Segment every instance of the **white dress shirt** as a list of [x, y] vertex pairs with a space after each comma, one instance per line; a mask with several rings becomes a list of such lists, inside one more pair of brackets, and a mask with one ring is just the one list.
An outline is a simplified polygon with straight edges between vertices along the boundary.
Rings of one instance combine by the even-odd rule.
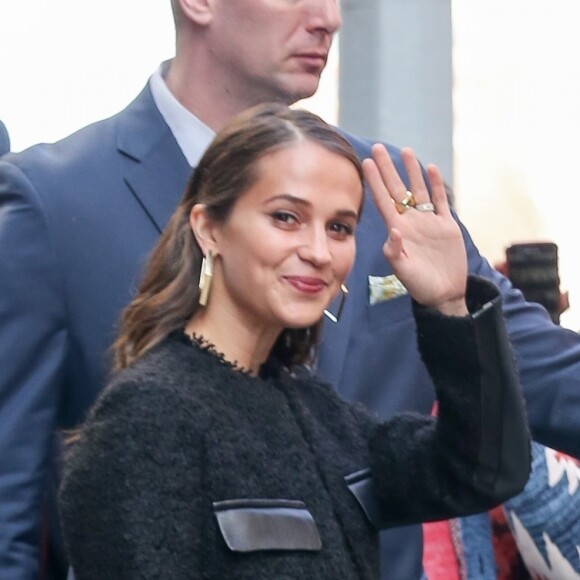
[[160, 65], [156, 72], [150, 77], [149, 84], [155, 104], [168, 125], [190, 166], [195, 167], [205, 151], [215, 136], [215, 132], [206, 125], [182, 105], [178, 101], [169, 90], [163, 77], [169, 66], [169, 60]]

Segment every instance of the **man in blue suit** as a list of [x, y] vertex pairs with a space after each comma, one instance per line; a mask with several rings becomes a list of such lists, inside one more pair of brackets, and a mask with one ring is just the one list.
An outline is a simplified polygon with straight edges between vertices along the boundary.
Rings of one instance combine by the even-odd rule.
[[[177, 31], [177, 56], [158, 70], [138, 97], [120, 114], [90, 126], [54, 145], [40, 145], [0, 160], [0, 476], [0, 579], [14, 580], [36, 579], [39, 558], [46, 554], [40, 522], [57, 525], [42, 501], [58, 467], [59, 431], [78, 425], [105, 383], [109, 367], [108, 348], [114, 338], [116, 318], [133, 293], [144, 262], [177, 203], [191, 170], [216, 131], [240, 110], [264, 101], [294, 102], [315, 92], [340, 16], [336, 0], [247, 0], [243, 2], [192, 0], [173, 0]], [[350, 292], [340, 323], [325, 327], [319, 368], [346, 397], [361, 401], [385, 416], [407, 409], [429, 413], [433, 404], [432, 386], [415, 347], [414, 325], [408, 298], [400, 288], [391, 300], [370, 301], [369, 276], [377, 277], [381, 286], [390, 281], [391, 271], [381, 252], [387, 229], [369, 199], [357, 232], [358, 257], [349, 281]], [[529, 413], [536, 438], [549, 445], [580, 456], [580, 339], [552, 324], [542, 308], [531, 305], [482, 259], [464, 230], [471, 271], [491, 278], [502, 288], [510, 332], [519, 357]], [[385, 536], [384, 577], [407, 580], [420, 577], [420, 529], [414, 527]], [[362, 158], [369, 155], [370, 143], [349, 135]], [[389, 148], [402, 174], [399, 151]]]
[[3, 122], [0, 120], [0, 156], [1, 156], [10, 151], [10, 141], [8, 132]]

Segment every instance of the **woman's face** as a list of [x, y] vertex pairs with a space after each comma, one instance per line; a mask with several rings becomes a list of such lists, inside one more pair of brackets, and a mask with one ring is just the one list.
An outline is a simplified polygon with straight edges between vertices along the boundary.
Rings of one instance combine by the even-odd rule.
[[211, 226], [217, 254], [210, 300], [211, 307], [224, 309], [239, 320], [256, 327], [274, 329], [307, 327], [318, 321], [326, 308], [338, 292], [353, 263], [355, 252], [354, 233], [362, 201], [363, 191], [358, 173], [350, 161], [308, 140], [304, 140], [267, 155], [258, 162], [258, 180], [238, 200], [225, 224]]

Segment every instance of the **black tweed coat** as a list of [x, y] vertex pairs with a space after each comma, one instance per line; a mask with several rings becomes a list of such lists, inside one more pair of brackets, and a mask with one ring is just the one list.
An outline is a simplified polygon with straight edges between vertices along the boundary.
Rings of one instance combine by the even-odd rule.
[[299, 377], [271, 366], [256, 378], [234, 369], [209, 348], [189, 343], [183, 336], [173, 335], [115, 378], [94, 407], [67, 463], [59, 500], [65, 536], [77, 580], [99, 579], [307, 580], [378, 579], [377, 528], [451, 517], [487, 510], [521, 490], [529, 473], [529, 439], [520, 393], [495, 289], [485, 282], [470, 282], [470, 310], [476, 314], [463, 318], [445, 317], [414, 304], [420, 350], [436, 384], [439, 407], [438, 419], [408, 413], [382, 424], [362, 408], [342, 401], [329, 386], [310, 376]]

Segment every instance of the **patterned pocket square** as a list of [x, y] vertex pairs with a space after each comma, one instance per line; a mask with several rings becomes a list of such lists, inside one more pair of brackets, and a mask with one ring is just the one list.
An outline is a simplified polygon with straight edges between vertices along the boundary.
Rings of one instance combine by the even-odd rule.
[[369, 290], [369, 303], [372, 305], [385, 301], [390, 300], [396, 297], [406, 295], [408, 291], [396, 276], [394, 274], [383, 277], [375, 276], [368, 276]]

